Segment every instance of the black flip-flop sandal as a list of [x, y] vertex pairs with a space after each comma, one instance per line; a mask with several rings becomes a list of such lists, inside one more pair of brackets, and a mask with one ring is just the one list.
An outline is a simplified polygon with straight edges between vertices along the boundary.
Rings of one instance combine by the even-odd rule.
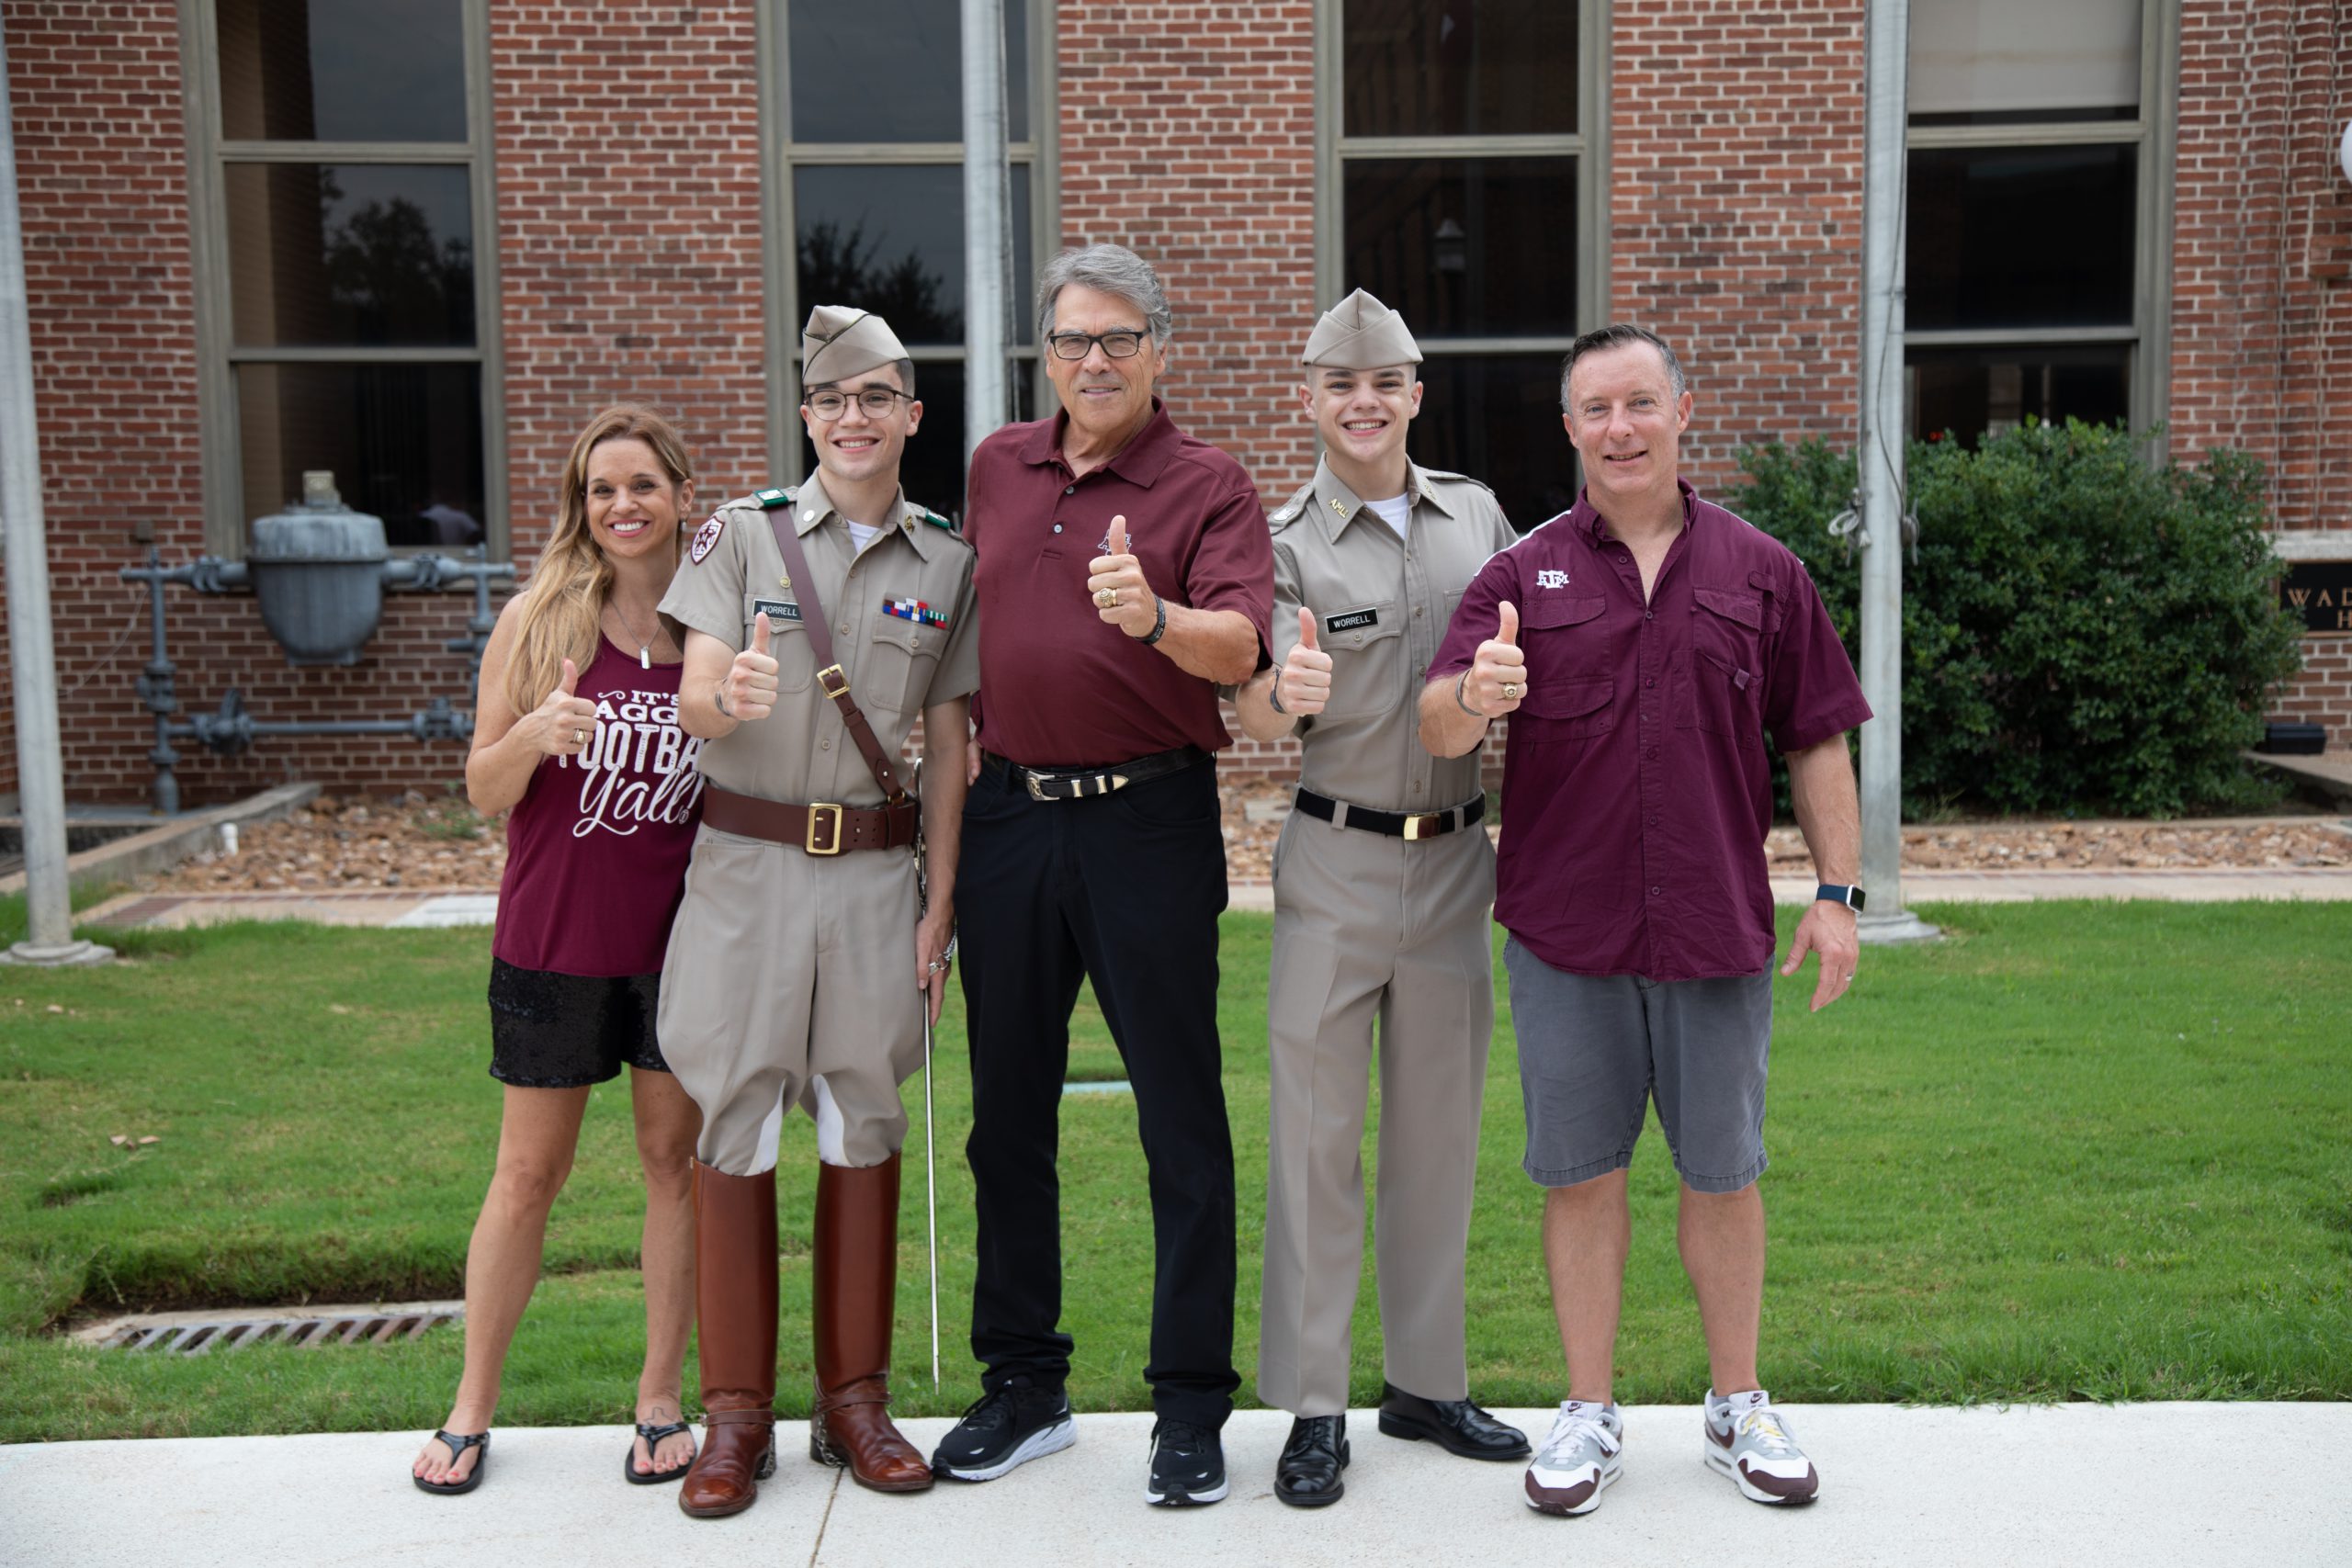
[[487, 1431], [465, 1435], [438, 1430], [433, 1436], [449, 1449], [453, 1466], [459, 1461], [469, 1449], [479, 1448], [481, 1451], [471, 1471], [459, 1481], [435, 1483], [413, 1473], [412, 1478], [418, 1489], [431, 1493], [454, 1495], [469, 1492], [480, 1483], [486, 1470], [491, 1433]]
[[[671, 1470], [639, 1473], [635, 1467], [633, 1440], [625, 1455], [624, 1467], [625, 1477], [630, 1483], [644, 1485], [666, 1483], [682, 1479], [692, 1463], [694, 1456], [690, 1455], [688, 1461]], [[638, 1423], [635, 1429], [638, 1437], [645, 1438], [650, 1462], [660, 1441], [681, 1433], [690, 1433], [689, 1424], [683, 1420], [667, 1424]]]

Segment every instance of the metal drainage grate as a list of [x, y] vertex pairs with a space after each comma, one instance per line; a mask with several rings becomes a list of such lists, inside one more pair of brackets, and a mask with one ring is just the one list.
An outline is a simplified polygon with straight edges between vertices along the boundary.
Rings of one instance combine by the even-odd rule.
[[435, 1311], [367, 1314], [343, 1314], [298, 1319], [256, 1319], [186, 1323], [123, 1325], [100, 1341], [100, 1348], [137, 1351], [162, 1350], [191, 1355], [267, 1343], [315, 1348], [330, 1343], [382, 1345], [398, 1340], [414, 1340], [440, 1324], [462, 1322], [461, 1311]]

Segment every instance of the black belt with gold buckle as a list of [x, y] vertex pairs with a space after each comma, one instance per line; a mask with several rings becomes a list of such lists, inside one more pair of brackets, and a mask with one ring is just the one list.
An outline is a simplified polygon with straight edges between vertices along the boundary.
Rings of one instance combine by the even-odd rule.
[[1001, 763], [1012, 782], [1023, 786], [1033, 799], [1041, 801], [1080, 798], [1105, 795], [1128, 786], [1171, 774], [1209, 761], [1209, 754], [1198, 747], [1189, 745], [1101, 768], [1032, 768], [991, 753], [984, 753], [984, 761]]
[[1309, 816], [1344, 827], [1418, 841], [1468, 828], [1483, 820], [1487, 798], [1482, 795], [1463, 805], [1430, 813], [1397, 813], [1358, 807], [1330, 798], [1301, 787], [1295, 792], [1295, 807]]

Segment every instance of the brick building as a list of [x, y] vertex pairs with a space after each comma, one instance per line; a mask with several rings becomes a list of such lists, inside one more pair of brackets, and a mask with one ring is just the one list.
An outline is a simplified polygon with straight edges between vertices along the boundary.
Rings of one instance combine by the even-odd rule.
[[[2, 0], [23, 213], [69, 795], [138, 799], [153, 727], [131, 689], [148, 653], [143, 600], [116, 575], [153, 539], [168, 560], [242, 552], [250, 521], [290, 499], [303, 469], [323, 468], [405, 548], [481, 542], [528, 569], [571, 434], [594, 407], [625, 395], [665, 407], [691, 435], [707, 496], [799, 473], [791, 347], [808, 303], [855, 290], [916, 344], [929, 417], [910, 461], [910, 492], [943, 509], [960, 504], [962, 289], [956, 0], [729, 0], [681, 6], [600, 0]], [[1702, 487], [1727, 487], [1743, 443], [1817, 434], [1847, 445], [1856, 422], [1864, 0], [1008, 0], [1015, 293], [1056, 244], [1117, 239], [1156, 261], [1179, 310], [1167, 396], [1182, 423], [1247, 463], [1271, 500], [1305, 477], [1315, 443], [1295, 403], [1295, 349], [1319, 307], [1359, 283], [1403, 308], [1430, 355], [1416, 455], [1487, 476], [1524, 525], [1569, 498], [1554, 367], [1574, 332], [1607, 319], [1642, 320], [1681, 345], [1700, 400], [1685, 457]], [[2352, 0], [1914, 0], [1908, 376], [1915, 425], [1970, 434], [2033, 414], [2163, 422], [2181, 456], [2227, 443], [2267, 463], [2283, 554], [2320, 569], [2352, 557], [2352, 196], [2335, 150], [2352, 104]], [[184, 705], [207, 709], [234, 684], [264, 718], [406, 717], [436, 694], [465, 697], [458, 597], [398, 595], [356, 668], [290, 669], [248, 599], [173, 592], [171, 634]], [[462, 771], [456, 747], [277, 738], [232, 761], [182, 746], [192, 803], [304, 776], [338, 787], [435, 786]], [[2352, 635], [2314, 634], [2281, 712], [2352, 743]], [[1032, 324], [1012, 350], [1023, 411], [1042, 404]], [[0, 797], [15, 787], [12, 716], [0, 713]]]

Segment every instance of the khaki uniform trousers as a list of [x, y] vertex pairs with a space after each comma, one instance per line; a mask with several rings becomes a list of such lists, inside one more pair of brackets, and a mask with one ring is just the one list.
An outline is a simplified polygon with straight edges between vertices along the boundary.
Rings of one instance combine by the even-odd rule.
[[1464, 1262], [1494, 1002], [1488, 922], [1495, 887], [1494, 853], [1483, 826], [1414, 843], [1292, 813], [1276, 845], [1270, 1012], [1272, 1118], [1258, 1388], [1262, 1400], [1301, 1416], [1341, 1414], [1348, 1408], [1352, 1324], [1363, 1261], [1363, 1190], [1362, 1145], [1377, 1020], [1382, 1103], [1374, 1216], [1376, 1273], [1387, 1381], [1404, 1391], [1436, 1401], [1465, 1398]]
[[701, 1111], [700, 1162], [733, 1177], [774, 1169], [785, 1106], [798, 1101], [817, 1122], [822, 1162], [852, 1168], [879, 1166], [900, 1148], [908, 1126], [898, 1087], [922, 1066], [922, 1010], [913, 978], [917, 884], [912, 854], [905, 850], [860, 850], [829, 857], [703, 826], [698, 830], [663, 970], [658, 1029], [667, 1064]]

